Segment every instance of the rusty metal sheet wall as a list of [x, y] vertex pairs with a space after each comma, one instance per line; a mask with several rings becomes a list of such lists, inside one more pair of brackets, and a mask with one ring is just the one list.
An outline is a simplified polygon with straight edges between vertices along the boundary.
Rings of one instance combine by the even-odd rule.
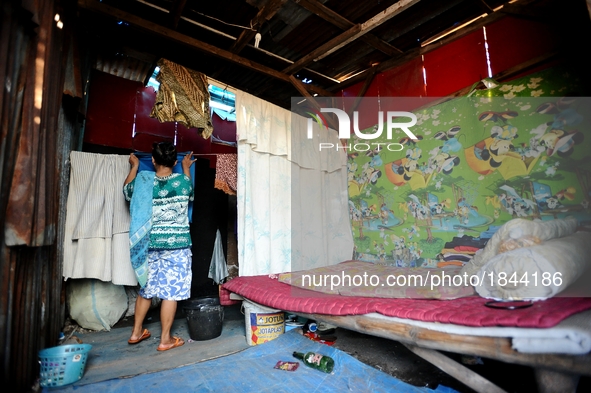
[[[64, 37], [71, 35], [67, 12], [75, 12], [77, 3], [73, 0], [2, 1], [0, 3], [0, 85], [4, 87], [0, 93], [0, 186], [0, 367], [3, 382], [17, 391], [31, 391], [38, 378], [39, 367], [37, 353], [41, 349], [55, 345], [64, 322], [65, 298], [63, 288], [60, 229], [64, 222], [68, 171], [67, 158], [71, 149], [81, 143], [80, 128], [76, 109], [81, 101], [63, 99], [65, 61], [69, 45], [64, 45]], [[56, 27], [54, 16], [59, 11], [64, 24], [63, 30]]]

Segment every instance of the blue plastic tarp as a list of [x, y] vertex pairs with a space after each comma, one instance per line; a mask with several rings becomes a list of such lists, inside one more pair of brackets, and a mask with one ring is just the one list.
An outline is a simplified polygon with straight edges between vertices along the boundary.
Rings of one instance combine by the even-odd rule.
[[[300, 392], [357, 392], [380, 392], [425, 393], [442, 391], [423, 387], [416, 387], [361, 362], [344, 352], [333, 347], [315, 342], [292, 330], [271, 341], [248, 348], [242, 352], [216, 359], [155, 373], [144, 374], [130, 378], [114, 379], [87, 385], [66, 387], [59, 390], [65, 392], [73, 391], [88, 393], [96, 392], [125, 393], [145, 393], [149, 392], [168, 393], [193, 392], [255, 392], [259, 393]], [[335, 361], [335, 367], [332, 373], [328, 374], [307, 367], [301, 363], [296, 371], [286, 371], [273, 368], [278, 361], [299, 361], [292, 356], [293, 351], [306, 352], [315, 352], [332, 357]], [[442, 386], [447, 393], [456, 391]]]

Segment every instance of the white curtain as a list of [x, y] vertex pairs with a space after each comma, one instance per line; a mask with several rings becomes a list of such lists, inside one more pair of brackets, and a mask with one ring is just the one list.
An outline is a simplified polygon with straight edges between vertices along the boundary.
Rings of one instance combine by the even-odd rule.
[[[308, 139], [305, 118], [243, 92], [237, 91], [236, 98], [238, 157], [237, 195], [238, 211], [238, 247], [239, 275], [246, 276], [281, 273], [336, 264], [352, 258], [353, 248], [353, 238], [348, 212], [346, 152], [335, 148], [339, 144], [337, 133], [332, 130], [320, 130], [314, 122], [314, 139]], [[320, 143], [331, 143], [334, 148], [319, 150]]]

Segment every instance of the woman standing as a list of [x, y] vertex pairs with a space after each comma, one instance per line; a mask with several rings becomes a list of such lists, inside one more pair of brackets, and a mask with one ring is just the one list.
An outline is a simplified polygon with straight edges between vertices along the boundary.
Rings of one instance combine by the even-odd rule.
[[152, 161], [156, 172], [146, 171], [138, 172], [139, 160], [132, 152], [129, 158], [131, 169], [124, 183], [123, 190], [126, 200], [130, 202], [131, 223], [130, 228], [131, 261], [141, 288], [136, 301], [133, 331], [127, 343], [136, 344], [151, 336], [150, 332], [143, 328], [143, 321], [152, 303], [152, 297], [161, 298], [160, 320], [162, 329], [158, 351], [163, 351], [184, 345], [183, 338], [171, 336], [170, 332], [177, 308], [177, 301], [189, 299], [191, 290], [192, 266], [191, 240], [188, 213], [188, 203], [193, 200], [193, 189], [190, 173], [191, 166], [196, 160], [192, 158], [192, 152], [186, 154], [181, 163], [183, 173], [173, 173], [173, 168], [177, 163], [177, 150], [171, 142], [161, 142], [153, 144]]

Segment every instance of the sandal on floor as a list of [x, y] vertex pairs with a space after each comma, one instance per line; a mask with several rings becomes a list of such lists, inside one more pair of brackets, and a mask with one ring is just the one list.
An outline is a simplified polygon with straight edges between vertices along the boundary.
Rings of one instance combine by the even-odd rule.
[[141, 336], [137, 339], [134, 340], [130, 339], [128, 340], [128, 344], [136, 344], [150, 337], [151, 337], [151, 333], [146, 329], [144, 329]]
[[179, 337], [174, 337], [172, 338], [176, 341], [170, 347], [162, 348], [160, 346], [156, 349], [159, 351], [164, 351], [178, 347], [182, 346], [184, 343], [184, 341]]

